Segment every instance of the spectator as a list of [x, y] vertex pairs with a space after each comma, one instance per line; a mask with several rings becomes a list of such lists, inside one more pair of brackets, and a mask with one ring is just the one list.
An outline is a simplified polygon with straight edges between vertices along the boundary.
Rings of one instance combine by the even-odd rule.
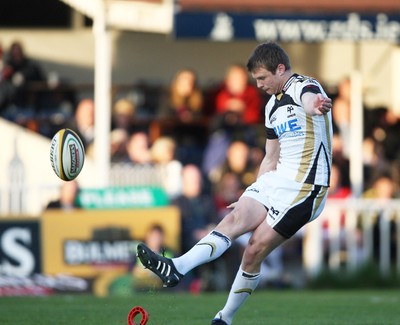
[[226, 158], [224, 163], [214, 169], [210, 171], [209, 176], [210, 181], [214, 184], [218, 183], [221, 179], [223, 174], [228, 172], [232, 172], [239, 176], [240, 183], [242, 189], [244, 189], [255, 181], [257, 173], [256, 168], [251, 164], [250, 155], [250, 148], [245, 142], [241, 141], [233, 141], [229, 146], [226, 152]]
[[[185, 251], [195, 243], [207, 233], [209, 232], [209, 225], [215, 222], [217, 217], [216, 207], [211, 194], [203, 190], [203, 180], [201, 172], [199, 168], [192, 163], [183, 167], [182, 172], [182, 193], [170, 203], [179, 208], [181, 216], [181, 251]], [[226, 281], [226, 277], [222, 276], [224, 273], [216, 272], [222, 264], [213, 264], [209, 266], [200, 267], [192, 272], [190, 277], [185, 280], [185, 286], [191, 286], [191, 290], [210, 290], [218, 285], [210, 279], [220, 279], [220, 285]], [[219, 274], [213, 277], [209, 277], [210, 272], [215, 272]]]
[[178, 71], [172, 81], [168, 90], [161, 97], [158, 115], [163, 118], [177, 118], [183, 122], [188, 122], [201, 116], [203, 107], [203, 94], [198, 85], [196, 72], [191, 69], [187, 68]]
[[246, 124], [255, 124], [261, 122], [262, 112], [262, 99], [259, 90], [253, 85], [249, 81], [247, 69], [243, 66], [235, 63], [234, 65], [230, 66], [225, 76], [224, 83], [220, 86], [215, 95], [215, 106], [216, 114], [220, 116], [228, 112], [231, 113], [237, 114], [242, 121]]
[[135, 165], [147, 165], [151, 164], [151, 153], [150, 148], [149, 137], [147, 133], [141, 131], [133, 134], [130, 137], [127, 144], [127, 155], [128, 153], [127, 161]]
[[218, 129], [209, 135], [204, 152], [202, 162], [202, 170], [205, 175], [210, 179], [210, 175], [224, 163], [226, 158], [226, 152], [231, 142], [231, 139], [227, 132], [223, 129]]
[[14, 91], [12, 84], [9, 80], [11, 74], [11, 70], [10, 67], [6, 67], [5, 64], [5, 59], [4, 50], [2, 46], [2, 44], [0, 44], [0, 114], [4, 116], [3, 112], [7, 107], [10, 104]]
[[[146, 290], [152, 288], [162, 288], [162, 283], [157, 276], [145, 271], [139, 259], [135, 259], [134, 265], [132, 269], [134, 290]], [[162, 226], [155, 224], [153, 224], [146, 233], [144, 241], [152, 250], [165, 256], [171, 258], [174, 256], [173, 251], [169, 249], [165, 246], [165, 232]]]
[[332, 160], [333, 164], [339, 168], [341, 176], [341, 181], [342, 181], [344, 185], [350, 186], [350, 166], [349, 159], [344, 156], [343, 149], [343, 140], [338, 131], [333, 133], [332, 144], [333, 152], [332, 156]]
[[67, 211], [70, 210], [74, 209], [79, 207], [77, 203], [77, 199], [79, 192], [79, 185], [77, 181], [75, 180], [71, 180], [73, 181], [63, 182], [60, 191], [60, 196], [58, 200], [52, 201], [47, 205], [47, 209], [59, 209]]
[[213, 194], [217, 209], [218, 221], [222, 220], [222, 219], [230, 210], [229, 205], [237, 201], [243, 192], [242, 184], [239, 175], [233, 172], [227, 172], [223, 174], [220, 180], [214, 187]]
[[94, 133], [95, 111], [95, 105], [93, 99], [85, 98], [80, 101], [76, 109], [74, 119], [66, 123], [66, 128], [67, 127], [73, 130], [78, 134], [82, 141], [84, 145], [86, 152], [91, 152], [89, 150], [93, 143], [94, 139]]
[[132, 101], [122, 98], [124, 99], [120, 99], [114, 104], [112, 114], [112, 130], [117, 129], [121, 129], [125, 130], [128, 134], [132, 134], [134, 131], [134, 124], [133, 126], [136, 109], [135, 105]]
[[127, 158], [127, 145], [129, 138], [128, 132], [125, 129], [119, 128], [112, 130], [110, 136], [111, 144], [111, 148], [110, 152], [111, 156], [111, 162], [114, 163], [122, 162], [126, 160]]
[[178, 206], [181, 212], [182, 229], [181, 234], [182, 234], [181, 247], [182, 251], [184, 251], [189, 247], [198, 241], [198, 240], [208, 229], [208, 225], [214, 221], [216, 217], [216, 211], [214, 202], [212, 197], [210, 194], [203, 191], [203, 181], [201, 171], [197, 166], [191, 164], [183, 167], [182, 172], [182, 194], [171, 202], [173, 205]]
[[[196, 164], [200, 163], [203, 149], [204, 135], [206, 129], [202, 121], [204, 95], [198, 84], [198, 78], [196, 72], [190, 68], [185, 68], [178, 71], [173, 78], [168, 88], [161, 92], [157, 116], [164, 120], [163, 127], [163, 135], [171, 135], [168, 130], [172, 131], [177, 143], [177, 156], [182, 163], [187, 164], [192, 163]], [[165, 124], [165, 118], [169, 122]]]
[[330, 182], [330, 186], [328, 190], [328, 198], [347, 198], [351, 196], [351, 190], [348, 184], [349, 184], [348, 180], [344, 181], [343, 179], [344, 177], [343, 173], [340, 169], [340, 168], [337, 164], [333, 163], [331, 169]]
[[252, 84], [249, 81], [248, 73], [245, 67], [239, 64], [235, 64], [230, 66], [225, 76], [224, 82], [215, 90], [210, 92], [208, 99], [209, 105], [214, 107], [214, 118], [211, 125], [210, 135], [204, 151], [204, 156], [202, 164], [203, 171], [207, 176], [225, 160], [225, 153], [231, 143], [237, 140], [241, 140], [253, 146], [256, 146], [258, 134], [254, 124], [260, 124], [263, 119], [263, 99], [259, 90]]
[[390, 162], [394, 161], [396, 159], [400, 159], [400, 143], [399, 139], [400, 129], [400, 115], [396, 113], [394, 109], [383, 108], [383, 109], [376, 110], [376, 117], [375, 124], [373, 128], [373, 138], [381, 145], [382, 149], [382, 158]]
[[389, 165], [388, 161], [384, 158], [384, 150], [381, 142], [376, 140], [376, 138], [372, 136], [367, 136], [363, 141], [363, 157], [364, 177], [365, 183], [370, 185], [374, 177], [374, 174], [378, 171], [382, 171], [386, 169]]
[[390, 171], [382, 171], [375, 176], [372, 185], [364, 192], [363, 197], [366, 198], [374, 199], [387, 200], [396, 198], [400, 198], [398, 190], [397, 185], [393, 179]]
[[12, 43], [5, 64], [2, 75], [2, 81], [7, 85], [2, 87], [3, 95], [4, 97], [4, 91], [8, 92], [6, 95], [6, 100], [3, 99], [3, 105], [6, 103], [10, 105], [8, 114], [12, 114], [8, 117], [10, 117], [20, 123], [25, 123], [25, 120], [35, 113], [37, 97], [33, 96], [28, 87], [31, 82], [40, 81], [44, 81], [44, 75], [40, 66], [35, 62], [26, 56], [25, 52], [21, 43], [16, 41]]
[[150, 145], [149, 136], [146, 132], [140, 131], [136, 132], [129, 136], [128, 136], [126, 131], [122, 129], [116, 129], [112, 131], [111, 136], [112, 162], [110, 172], [110, 181], [113, 186], [151, 186], [162, 187], [161, 178], [157, 168], [152, 160]]
[[162, 185], [170, 199], [174, 198], [181, 194], [182, 186], [181, 182], [182, 174], [182, 166], [181, 162], [175, 159], [176, 142], [172, 138], [168, 137], [161, 137], [156, 139], [151, 148], [152, 161], [156, 164], [160, 171], [161, 175]]
[[[372, 184], [364, 193], [364, 198], [371, 199], [375, 199], [380, 200], [384, 202], [392, 199], [396, 199], [400, 198], [400, 194], [399, 192], [398, 185], [393, 179], [393, 174], [389, 170], [380, 172], [375, 176]], [[380, 219], [383, 218], [382, 214], [383, 213], [379, 212], [373, 229], [374, 256], [378, 262], [380, 259], [380, 248], [381, 224]], [[392, 218], [389, 222], [390, 232], [390, 253], [392, 261], [396, 260], [397, 252], [397, 244], [396, 223]]]
[[391, 174], [396, 185], [396, 188], [400, 190], [400, 159], [396, 159], [398, 160], [393, 161], [390, 166]]

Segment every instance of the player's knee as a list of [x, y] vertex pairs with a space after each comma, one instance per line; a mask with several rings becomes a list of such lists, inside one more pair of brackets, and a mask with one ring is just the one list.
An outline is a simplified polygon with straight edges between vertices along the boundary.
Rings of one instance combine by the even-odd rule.
[[231, 217], [232, 225], [241, 225], [242, 221], [242, 214], [240, 210], [240, 208], [236, 208], [230, 213]]
[[252, 238], [249, 242], [246, 250], [248, 255], [250, 259], [257, 259], [264, 254], [266, 246], [266, 244], [261, 240], [256, 240]]
[[263, 261], [264, 257], [264, 251], [262, 246], [257, 243], [249, 243], [247, 247], [246, 248], [242, 261], [242, 266], [243, 270], [245, 270], [249, 272], [258, 272], [262, 261]]
[[233, 214], [232, 212], [227, 215], [224, 218], [217, 226], [215, 230], [220, 232], [227, 236], [232, 240], [236, 239], [239, 236], [237, 224], [235, 220], [236, 217], [234, 213]]
[[251, 231], [257, 224], [258, 226], [258, 221], [256, 221], [256, 217], [257, 213], [251, 210], [248, 204], [245, 204], [241, 203], [236, 206], [229, 214], [231, 223], [233, 224], [231, 225], [235, 227], [246, 228], [252, 228]]
[[274, 242], [271, 237], [266, 234], [261, 235], [263, 236], [252, 236], [249, 241], [247, 246], [246, 251], [250, 257], [250, 259], [259, 260], [260, 260], [264, 259], [269, 252], [275, 247]]

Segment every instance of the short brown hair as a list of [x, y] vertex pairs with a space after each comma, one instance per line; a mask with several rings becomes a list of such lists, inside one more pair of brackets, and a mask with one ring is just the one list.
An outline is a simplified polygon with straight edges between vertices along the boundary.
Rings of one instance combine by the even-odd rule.
[[291, 68], [290, 61], [288, 54], [278, 44], [274, 42], [266, 42], [268, 43], [263, 43], [257, 46], [248, 61], [247, 66], [248, 71], [252, 72], [256, 69], [262, 67], [275, 74], [275, 72], [279, 64], [283, 64], [288, 71]]

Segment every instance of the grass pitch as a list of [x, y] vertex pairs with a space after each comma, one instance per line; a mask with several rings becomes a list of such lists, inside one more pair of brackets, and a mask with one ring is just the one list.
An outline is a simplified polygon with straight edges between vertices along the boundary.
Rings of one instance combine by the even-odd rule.
[[[227, 293], [215, 293], [195, 295], [167, 291], [142, 293], [129, 298], [118, 297], [98, 298], [91, 296], [82, 296], [22, 297], [0, 298], [0, 324], [5, 325], [110, 325], [118, 325], [127, 324], [127, 315], [134, 306], [143, 306], [150, 314], [148, 325], [205, 325], [210, 324], [212, 318], [225, 301]], [[326, 325], [383, 325], [400, 324], [400, 290], [394, 290], [295, 291], [289, 290], [277, 291], [273, 290], [261, 290], [253, 294], [236, 316], [234, 324], [249, 325], [286, 324], [301, 325], [305, 324]], [[136, 317], [135, 321], [138, 325], [141, 317]]]

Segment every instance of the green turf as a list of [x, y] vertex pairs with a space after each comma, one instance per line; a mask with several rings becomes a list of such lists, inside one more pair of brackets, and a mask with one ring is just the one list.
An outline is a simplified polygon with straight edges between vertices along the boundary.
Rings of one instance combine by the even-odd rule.
[[[203, 325], [210, 324], [211, 319], [225, 301], [226, 293], [193, 295], [166, 291], [142, 293], [130, 298], [115, 297], [97, 298], [90, 296], [60, 296], [31, 298], [27, 297], [0, 298], [0, 325], [80, 325], [116, 325], [127, 324], [127, 316], [132, 307], [139, 305], [145, 308], [150, 314], [148, 325]], [[384, 290], [302, 291], [260, 291], [254, 293], [237, 315], [234, 324], [247, 325], [287, 324], [300, 325], [304, 324], [333, 325], [355, 325], [360, 324], [383, 325], [400, 324], [400, 292], [396, 290]], [[139, 317], [135, 321], [139, 324]]]

